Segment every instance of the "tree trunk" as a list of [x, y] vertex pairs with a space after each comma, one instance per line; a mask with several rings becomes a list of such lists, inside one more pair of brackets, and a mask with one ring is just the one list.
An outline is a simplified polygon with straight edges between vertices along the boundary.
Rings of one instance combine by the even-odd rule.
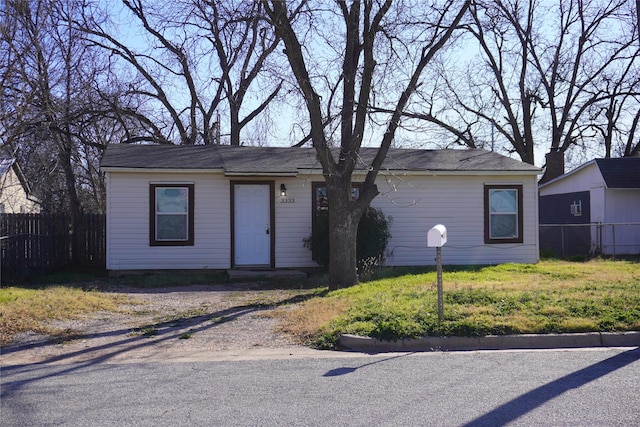
[[238, 146], [241, 145], [240, 136], [239, 111], [239, 110], [235, 104], [231, 103], [230, 107], [230, 145]]
[[329, 179], [327, 183], [327, 195], [329, 206], [329, 245], [330, 249], [329, 264], [329, 289], [333, 290], [358, 284], [356, 254], [357, 228], [362, 212], [356, 208], [356, 204], [352, 199], [351, 180]]

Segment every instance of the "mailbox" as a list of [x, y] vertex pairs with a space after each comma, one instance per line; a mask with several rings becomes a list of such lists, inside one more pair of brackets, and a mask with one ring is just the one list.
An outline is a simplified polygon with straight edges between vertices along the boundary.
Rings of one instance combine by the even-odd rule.
[[447, 231], [445, 226], [439, 223], [429, 230], [427, 236], [427, 247], [442, 247], [447, 241]]

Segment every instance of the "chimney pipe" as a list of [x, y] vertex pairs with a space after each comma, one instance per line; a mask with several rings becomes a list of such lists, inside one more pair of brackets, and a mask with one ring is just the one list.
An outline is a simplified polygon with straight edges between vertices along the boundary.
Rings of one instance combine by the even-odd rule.
[[547, 182], [551, 180], [564, 174], [564, 154], [562, 151], [554, 149], [545, 155], [546, 161], [545, 172], [543, 176], [540, 181], [540, 184]]

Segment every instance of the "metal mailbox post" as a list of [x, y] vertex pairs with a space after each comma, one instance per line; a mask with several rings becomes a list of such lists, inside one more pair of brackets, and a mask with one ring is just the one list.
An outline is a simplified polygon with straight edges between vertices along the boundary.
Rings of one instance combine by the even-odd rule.
[[447, 231], [445, 226], [441, 224], [437, 224], [427, 232], [427, 247], [436, 247], [437, 280], [438, 315], [439, 321], [443, 321], [444, 317], [443, 300], [442, 268], [441, 255], [441, 248], [447, 241]]

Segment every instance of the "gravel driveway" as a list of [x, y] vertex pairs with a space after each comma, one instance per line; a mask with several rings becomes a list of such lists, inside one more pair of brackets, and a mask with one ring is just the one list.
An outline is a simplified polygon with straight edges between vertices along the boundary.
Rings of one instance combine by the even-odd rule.
[[51, 326], [66, 333], [64, 342], [57, 342], [50, 337], [32, 333], [20, 335], [15, 343], [2, 349], [0, 364], [7, 365], [42, 362], [57, 363], [154, 359], [169, 359], [186, 355], [215, 356], [281, 352], [305, 351], [304, 347], [289, 336], [277, 331], [279, 320], [273, 316], [273, 311], [290, 307], [313, 291], [296, 289], [267, 289], [263, 283], [206, 286], [186, 286], [171, 288], [145, 289], [119, 286], [101, 290], [126, 294], [134, 303], [122, 307], [122, 313], [104, 312], [92, 313], [80, 319], [53, 322]]

